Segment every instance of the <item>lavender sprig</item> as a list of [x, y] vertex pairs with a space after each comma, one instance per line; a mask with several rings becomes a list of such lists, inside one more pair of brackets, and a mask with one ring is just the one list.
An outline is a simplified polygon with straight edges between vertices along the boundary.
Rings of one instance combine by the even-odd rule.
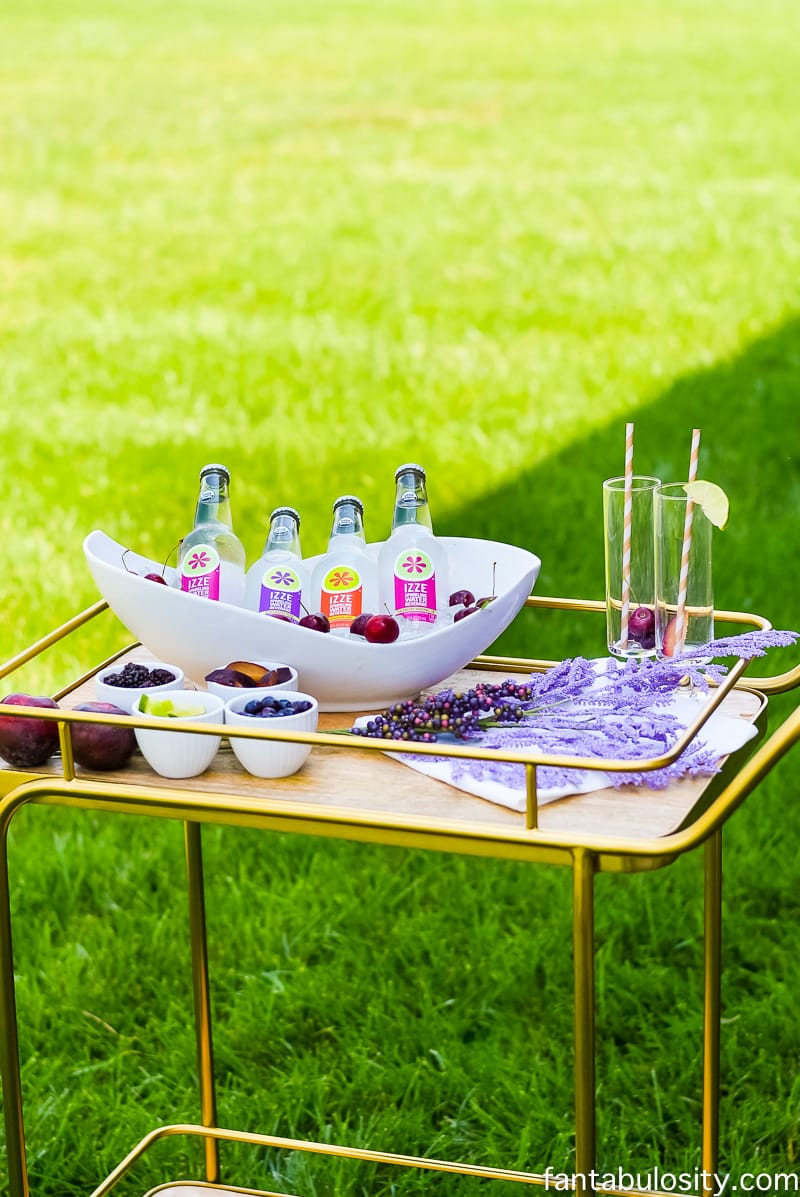
[[686, 660], [699, 657], [736, 657], [747, 659], [766, 656], [767, 649], [777, 647], [788, 647], [796, 642], [799, 634], [793, 631], [771, 629], [755, 631], [717, 639], [700, 646], [685, 650], [680, 656], [675, 656], [675, 660]]

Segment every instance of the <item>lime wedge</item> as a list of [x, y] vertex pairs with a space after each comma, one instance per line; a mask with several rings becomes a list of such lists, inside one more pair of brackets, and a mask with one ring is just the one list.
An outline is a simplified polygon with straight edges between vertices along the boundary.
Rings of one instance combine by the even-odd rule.
[[706, 516], [713, 525], [720, 529], [724, 529], [727, 524], [729, 516], [729, 501], [727, 495], [721, 487], [711, 482], [703, 481], [694, 481], [684, 485], [684, 489], [690, 499], [701, 508]]
[[163, 697], [155, 698], [151, 695], [141, 694], [139, 702], [139, 710], [143, 713], [159, 717], [191, 717], [205, 713], [205, 707], [201, 705], [185, 706], [176, 706], [171, 698]]

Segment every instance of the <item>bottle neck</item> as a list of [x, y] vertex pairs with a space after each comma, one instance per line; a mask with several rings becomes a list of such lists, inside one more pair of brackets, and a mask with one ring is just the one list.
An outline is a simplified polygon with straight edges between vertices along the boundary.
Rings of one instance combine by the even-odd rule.
[[329, 552], [344, 544], [365, 547], [366, 543], [362, 512], [356, 504], [350, 503], [343, 503], [334, 509], [332, 527], [328, 545]]
[[392, 523], [392, 531], [408, 525], [417, 525], [432, 532], [432, 523], [428, 503], [425, 481], [416, 471], [401, 475], [397, 480], [396, 496]]
[[290, 553], [299, 559], [301, 555], [300, 539], [297, 520], [292, 516], [285, 513], [273, 517], [263, 552], [267, 553], [280, 551]]
[[201, 481], [194, 523], [195, 528], [203, 524], [214, 523], [221, 524], [232, 530], [232, 519], [227, 480], [220, 474], [208, 474]]

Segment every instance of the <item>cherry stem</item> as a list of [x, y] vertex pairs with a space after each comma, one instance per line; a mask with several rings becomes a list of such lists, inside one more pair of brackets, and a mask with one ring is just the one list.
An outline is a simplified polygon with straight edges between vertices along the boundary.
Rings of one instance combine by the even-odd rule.
[[162, 568], [162, 577], [164, 577], [167, 566], [170, 559], [177, 549], [179, 551], [184, 539], [182, 537], [172, 548], [164, 561]]

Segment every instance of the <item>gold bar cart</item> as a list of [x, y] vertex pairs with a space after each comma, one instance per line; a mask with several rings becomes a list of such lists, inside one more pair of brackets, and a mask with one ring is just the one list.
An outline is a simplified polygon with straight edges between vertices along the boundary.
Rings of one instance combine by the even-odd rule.
[[[173, 1181], [150, 1191], [166, 1197], [254, 1193], [221, 1184], [220, 1142], [231, 1141], [531, 1185], [545, 1185], [544, 1175], [238, 1131], [217, 1127], [201, 834], [204, 822], [571, 867], [573, 878], [575, 1188], [588, 1191], [596, 1157], [594, 878], [598, 872], [638, 872], [660, 868], [697, 847], [704, 850], [704, 980], [702, 1168], [711, 1175], [717, 1170], [719, 1126], [722, 831], [726, 821], [800, 737], [799, 708], [748, 758], [743, 750], [727, 760], [717, 777], [688, 779], [649, 795], [644, 805], [638, 786], [578, 795], [538, 808], [536, 766], [546, 764], [624, 772], [657, 769], [673, 761], [717, 708], [764, 728], [767, 696], [800, 685], [800, 666], [775, 678], [742, 679], [748, 662], [738, 661], [693, 725], [670, 752], [643, 762], [596, 760], [513, 751], [495, 752], [492, 758], [525, 764], [528, 808], [522, 815], [472, 797], [387, 759], [382, 741], [348, 740], [332, 732], [336, 719], [322, 716], [318, 733], [279, 734], [278, 738], [311, 742], [315, 749], [301, 773], [287, 782], [264, 782], [242, 773], [229, 754], [220, 754], [212, 770], [187, 784], [156, 778], [140, 760], [117, 774], [76, 773], [70, 748], [73, 722], [114, 722], [114, 716], [73, 712], [70, 708], [89, 696], [94, 668], [55, 696], [63, 706], [38, 715], [59, 722], [61, 761], [31, 773], [0, 766], [0, 1046], [10, 1197], [29, 1197], [15, 996], [7, 847], [8, 829], [17, 811], [31, 802], [183, 821], [184, 827], [201, 1121], [159, 1126], [144, 1137], [90, 1195], [104, 1197], [154, 1142], [179, 1135], [202, 1140], [206, 1175], [202, 1182]], [[100, 614], [107, 606], [99, 602], [0, 667], [3, 678]], [[445, 684], [456, 684], [493, 672], [527, 672], [549, 668], [554, 662], [482, 656]], [[392, 745], [392, 750], [480, 759], [480, 745]], [[606, 608], [599, 602], [531, 596], [527, 607], [599, 612]], [[769, 628], [760, 616], [720, 611], [717, 621]], [[203, 734], [265, 735], [202, 724]], [[132, 645], [118, 657], [138, 655]]]

